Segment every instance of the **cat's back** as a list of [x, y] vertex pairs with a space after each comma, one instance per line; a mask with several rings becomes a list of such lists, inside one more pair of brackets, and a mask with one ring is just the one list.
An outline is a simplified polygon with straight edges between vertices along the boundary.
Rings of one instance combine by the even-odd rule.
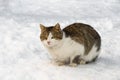
[[85, 32], [89, 33], [94, 36], [97, 35], [98, 35], [96, 31], [95, 32], [94, 28], [87, 24], [81, 23], [74, 23], [64, 28], [63, 30], [66, 34], [66, 36], [74, 36], [78, 34], [80, 35], [84, 35]]
[[93, 37], [95, 39], [100, 38], [99, 34], [98, 34], [94, 28], [87, 24], [81, 23], [74, 23], [68, 26], [63, 29], [63, 32], [65, 32], [66, 37], [70, 37], [68, 36], [73, 37], [78, 37], [82, 38], [86, 36], [90, 36], [89, 37], [91, 36], [91, 39]]
[[64, 28], [63, 31], [64, 32], [66, 37], [69, 37], [73, 40], [79, 43], [84, 45], [86, 50], [86, 52], [84, 53], [88, 54], [88, 53], [94, 44], [95, 45], [98, 47], [98, 51], [100, 49], [101, 43], [101, 39], [98, 33], [94, 28], [87, 24], [81, 23], [74, 23]]

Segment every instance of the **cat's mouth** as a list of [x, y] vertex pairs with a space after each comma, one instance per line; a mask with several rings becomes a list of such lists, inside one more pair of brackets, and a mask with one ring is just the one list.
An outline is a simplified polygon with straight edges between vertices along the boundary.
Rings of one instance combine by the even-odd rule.
[[56, 47], [57, 46], [59, 42], [57, 41], [43, 41], [43, 43], [46, 47], [51, 48], [52, 47]]
[[45, 46], [49, 47], [53, 47], [53, 46], [51, 42], [47, 42], [47, 45]]
[[50, 43], [48, 45], [48, 42], [46, 46], [49, 48], [57, 47], [55, 46], [57, 45]]
[[49, 41], [47, 41], [47, 45], [51, 45], [51, 42]]

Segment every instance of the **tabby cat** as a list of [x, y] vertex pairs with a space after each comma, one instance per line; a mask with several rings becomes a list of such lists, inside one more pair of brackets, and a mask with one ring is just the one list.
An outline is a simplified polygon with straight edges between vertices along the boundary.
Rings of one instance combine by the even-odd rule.
[[58, 22], [55, 26], [51, 26], [47, 27], [41, 24], [40, 25], [41, 30], [40, 39], [45, 47], [46, 47], [49, 53], [51, 54], [53, 61], [59, 65], [67, 65], [65, 64], [72, 66], [77, 66], [79, 64], [84, 64], [95, 61], [98, 56], [100, 52], [101, 44], [101, 38], [99, 34], [98, 34], [94, 28], [89, 25], [82, 23], [74, 23], [68, 26], [63, 29], [60, 28], [60, 24]]

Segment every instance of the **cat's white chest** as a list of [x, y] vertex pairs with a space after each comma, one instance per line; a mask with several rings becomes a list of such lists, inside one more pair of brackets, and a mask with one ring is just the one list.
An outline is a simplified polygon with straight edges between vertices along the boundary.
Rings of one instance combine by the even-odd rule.
[[52, 56], [53, 58], [58, 60], [63, 61], [71, 57], [73, 57], [77, 55], [83, 55], [84, 53], [84, 46], [83, 45], [76, 42], [72, 40], [70, 39], [72, 38], [65, 38], [65, 40], [64, 38], [62, 42], [59, 42], [61, 43], [56, 46], [53, 47], [55, 48], [48, 48], [48, 50]]

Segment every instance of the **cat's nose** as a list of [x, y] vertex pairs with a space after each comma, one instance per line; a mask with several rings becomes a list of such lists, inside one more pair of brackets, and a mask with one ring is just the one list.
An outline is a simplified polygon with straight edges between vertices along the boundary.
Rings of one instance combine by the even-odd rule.
[[47, 44], [50, 45], [50, 41], [47, 41]]

